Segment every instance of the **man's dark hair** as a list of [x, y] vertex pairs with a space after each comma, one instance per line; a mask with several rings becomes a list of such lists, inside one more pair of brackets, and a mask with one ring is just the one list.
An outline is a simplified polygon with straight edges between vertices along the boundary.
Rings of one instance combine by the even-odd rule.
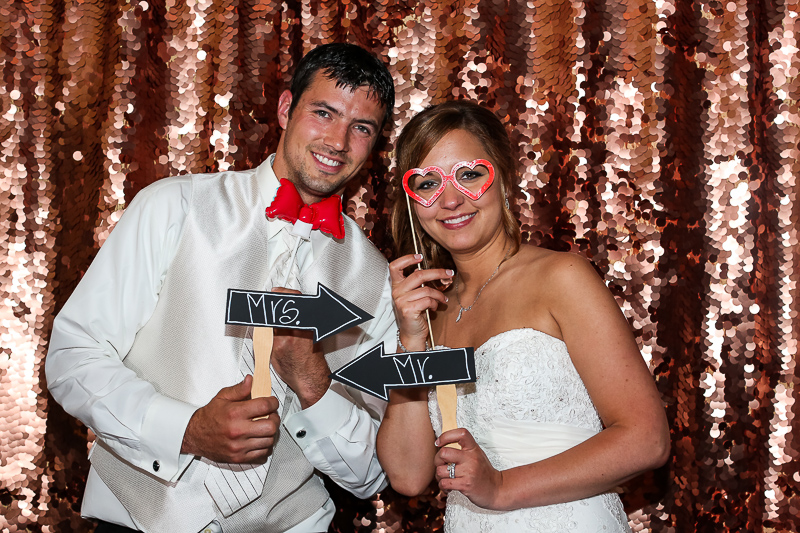
[[345, 43], [331, 43], [319, 46], [305, 55], [299, 63], [294, 74], [290, 89], [292, 100], [289, 112], [291, 114], [305, 91], [311, 83], [316, 73], [320, 71], [328, 78], [336, 81], [336, 88], [347, 87], [353, 90], [367, 85], [386, 109], [382, 126], [390, 119], [393, 110], [395, 97], [393, 80], [384, 63], [368, 51], [356, 45]]

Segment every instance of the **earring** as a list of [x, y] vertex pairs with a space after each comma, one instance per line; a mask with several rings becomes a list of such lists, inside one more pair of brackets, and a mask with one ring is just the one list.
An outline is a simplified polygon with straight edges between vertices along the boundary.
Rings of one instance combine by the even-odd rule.
[[508, 197], [506, 197], [505, 200], [505, 205], [506, 209], [510, 209], [510, 205]]

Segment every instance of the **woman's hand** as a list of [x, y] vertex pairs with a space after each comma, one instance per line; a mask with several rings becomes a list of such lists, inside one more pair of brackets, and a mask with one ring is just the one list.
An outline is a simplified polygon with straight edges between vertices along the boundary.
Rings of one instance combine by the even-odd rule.
[[[483, 450], [478, 445], [469, 431], [463, 428], [458, 428], [444, 433], [436, 440], [436, 445], [441, 447], [435, 457], [435, 476], [441, 490], [447, 491], [458, 490], [477, 506], [487, 509], [502, 509], [502, 498], [503, 473], [493, 467]], [[445, 446], [451, 443], [457, 443], [461, 446], [461, 450]], [[448, 465], [454, 464], [452, 468], [455, 477], [451, 479]]]
[[452, 282], [453, 271], [444, 269], [416, 270], [406, 277], [403, 273], [404, 269], [420, 263], [422, 259], [422, 255], [407, 255], [394, 260], [389, 266], [396, 317], [402, 343], [410, 351], [424, 351], [428, 330], [425, 310], [435, 311], [440, 303], [444, 304], [448, 301], [447, 297], [438, 290], [422, 285], [438, 279], [445, 284]]

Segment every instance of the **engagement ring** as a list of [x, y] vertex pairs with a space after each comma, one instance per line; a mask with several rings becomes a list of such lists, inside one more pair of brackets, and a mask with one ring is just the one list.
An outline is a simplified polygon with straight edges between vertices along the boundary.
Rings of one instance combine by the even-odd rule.
[[447, 471], [448, 469], [449, 476], [451, 479], [455, 478], [455, 463], [449, 463], [447, 466]]

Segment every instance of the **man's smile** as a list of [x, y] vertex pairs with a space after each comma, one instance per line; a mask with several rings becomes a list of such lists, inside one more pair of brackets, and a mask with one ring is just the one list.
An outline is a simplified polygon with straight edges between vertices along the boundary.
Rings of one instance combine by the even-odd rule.
[[325, 165], [332, 167], [336, 167], [343, 166], [344, 162], [332, 159], [316, 152], [312, 152], [312, 154], [316, 160]]

